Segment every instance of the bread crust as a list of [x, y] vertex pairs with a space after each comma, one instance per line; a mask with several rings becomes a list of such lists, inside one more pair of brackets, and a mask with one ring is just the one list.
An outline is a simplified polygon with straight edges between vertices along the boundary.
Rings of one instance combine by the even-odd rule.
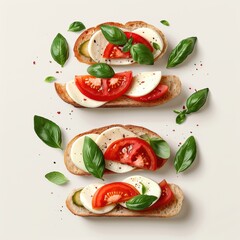
[[167, 218], [172, 217], [176, 215], [180, 212], [184, 198], [183, 192], [180, 187], [174, 184], [169, 184], [169, 185], [171, 189], [174, 194], [175, 198], [172, 202], [165, 206], [164, 207], [150, 210], [140, 211], [132, 211], [123, 207], [119, 205], [115, 207], [112, 211], [104, 214], [95, 214], [89, 211], [85, 208], [83, 207], [79, 207], [74, 204], [72, 200], [74, 193], [81, 189], [76, 189], [72, 191], [69, 195], [66, 200], [66, 205], [69, 210], [75, 215], [85, 217], [150, 217]]
[[[168, 75], [166, 76], [162, 76], [161, 83], [168, 86], [168, 92], [162, 97], [156, 100], [145, 102], [136, 101], [131, 99], [126, 96], [122, 96], [115, 100], [108, 102], [101, 106], [99, 107], [102, 108], [111, 108], [132, 107], [151, 107], [161, 105], [167, 102], [176, 97], [180, 94], [181, 90], [181, 82], [179, 78], [177, 76], [173, 75]], [[63, 84], [55, 82], [55, 89], [60, 98], [67, 103], [72, 105], [78, 108], [84, 108], [84, 107], [77, 103], [73, 101], [66, 91], [66, 85], [65, 83]]]
[[[70, 172], [75, 175], [85, 176], [86, 175], [90, 175], [90, 174], [76, 167], [73, 163], [71, 159], [70, 151], [73, 144], [79, 137], [89, 134], [100, 134], [106, 130], [113, 127], [122, 127], [134, 133], [139, 137], [144, 134], [148, 134], [151, 137], [155, 137], [160, 138], [160, 136], [154, 132], [146, 128], [139, 126], [132, 125], [128, 125], [114, 124], [115, 125], [110, 125], [99, 128], [94, 129], [83, 133], [79, 134], [72, 139], [68, 144], [65, 150], [64, 155], [64, 161], [65, 165], [69, 172]], [[108, 170], [106, 170], [104, 174], [115, 174], [115, 173]], [[135, 171], [137, 170], [132, 170]]]
[[100, 30], [100, 26], [105, 24], [106, 25], [116, 26], [117, 27], [127, 29], [130, 31], [132, 31], [138, 28], [144, 27], [152, 29], [156, 31], [161, 37], [163, 41], [163, 48], [161, 54], [157, 56], [154, 60], [155, 61], [163, 56], [167, 50], [168, 44], [167, 40], [164, 34], [159, 29], [152, 25], [142, 21], [131, 21], [124, 24], [119, 23], [115, 22], [107, 22], [100, 24], [96, 27], [92, 27], [84, 31], [78, 38], [75, 43], [73, 51], [74, 51], [75, 56], [80, 62], [85, 63], [90, 65], [96, 63], [95, 61], [94, 61], [90, 58], [83, 55], [79, 53], [79, 48], [82, 43], [90, 39], [93, 34], [97, 31]]

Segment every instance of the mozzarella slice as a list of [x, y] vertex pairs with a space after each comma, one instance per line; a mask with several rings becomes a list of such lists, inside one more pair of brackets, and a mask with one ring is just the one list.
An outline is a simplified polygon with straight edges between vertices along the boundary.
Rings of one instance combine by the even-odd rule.
[[[157, 197], [157, 200], [153, 202], [153, 204], [160, 198], [161, 194], [161, 189], [159, 185], [159, 184], [152, 180], [148, 178], [141, 176], [135, 175], [137, 176], [132, 176], [127, 178], [122, 181], [132, 185], [133, 186], [142, 194], [143, 184], [146, 189], [145, 195], [152, 195]], [[124, 207], [126, 207], [126, 203], [124, 202], [119, 204], [123, 206]]]
[[[133, 63], [134, 62], [132, 58], [126, 59], [109, 59], [103, 58], [103, 54], [105, 49], [109, 42], [107, 41], [101, 31], [102, 30], [99, 30], [94, 33], [90, 39], [88, 46], [88, 51], [90, 56], [94, 61], [98, 63], [100, 62], [104, 62], [108, 64], [115, 65], [128, 65]], [[122, 30], [124, 30], [123, 28]]]
[[116, 205], [117, 204], [113, 204], [103, 207], [104, 208], [94, 209], [92, 206], [92, 200], [95, 193], [98, 189], [104, 185], [105, 184], [98, 183], [94, 183], [96, 184], [91, 184], [87, 186], [84, 188], [83, 189], [80, 194], [80, 200], [82, 204], [85, 208], [91, 212], [98, 214], [103, 214], [111, 211]]
[[139, 73], [135, 76], [133, 78], [132, 84], [128, 91], [127, 91], [125, 95], [134, 97], [138, 97], [143, 96], [149, 93], [155, 89], [157, 87], [161, 80], [161, 71], [156, 71], [154, 72], [145, 72]]
[[[97, 139], [96, 138], [96, 142], [104, 154], [110, 144], [117, 140], [124, 138], [131, 137], [138, 137], [134, 133], [125, 129], [121, 127], [113, 127], [101, 133]], [[107, 159], [107, 161], [105, 158], [105, 168], [106, 168], [114, 172], [121, 173], [132, 171], [135, 168], [125, 164], [123, 164], [113, 161]]]
[[88, 171], [85, 166], [83, 159], [82, 151], [83, 147], [84, 141], [85, 136], [87, 136], [91, 138], [91, 139], [95, 141], [99, 135], [97, 134], [90, 134], [79, 137], [74, 143], [73, 142], [70, 152], [70, 156], [72, 161], [75, 166], [82, 170], [86, 172], [88, 172]]
[[132, 31], [133, 32], [141, 36], [150, 42], [151, 45], [153, 45], [153, 42], [157, 43], [159, 45], [160, 49], [161, 50], [157, 50], [155, 48], [153, 52], [154, 58], [155, 58], [161, 54], [163, 47], [163, 41], [159, 33], [152, 29], [148, 28], [139, 28]]
[[95, 108], [101, 106], [107, 102], [102, 101], [98, 101], [91, 99], [87, 97], [83, 94], [80, 91], [77, 87], [74, 81], [69, 81], [71, 82], [66, 83], [66, 90], [68, 94], [72, 99], [74, 101], [84, 107], [93, 108]]

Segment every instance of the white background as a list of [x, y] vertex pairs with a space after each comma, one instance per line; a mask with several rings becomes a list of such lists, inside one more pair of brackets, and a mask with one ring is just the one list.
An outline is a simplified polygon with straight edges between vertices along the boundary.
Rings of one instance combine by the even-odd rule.
[[[70, 239], [122, 239], [135, 238], [142, 240], [153, 237], [160, 239], [237, 239], [240, 225], [239, 161], [239, 86], [239, 66], [240, 22], [238, 1], [193, 1], [189, 0], [175, 1], [131, 0], [111, 1], [49, 1], [45, 3], [38, 1], [14, 1], [1, 1], [0, 8], [0, 113], [0, 148], [1, 152], [0, 179], [0, 239], [10, 240], [21, 239], [29, 240], [48, 239], [55, 240]], [[33, 130], [33, 118], [35, 114], [46, 117], [54, 121], [61, 127], [65, 146], [68, 141], [78, 133], [113, 123], [133, 124], [145, 126], [158, 133], [171, 145], [173, 157], [177, 150], [179, 142], [183, 142], [191, 133], [195, 136], [198, 146], [198, 156], [192, 167], [184, 173], [176, 174], [173, 167], [172, 157], [165, 167], [155, 173], [143, 172], [142, 174], [159, 181], [164, 178], [181, 186], [185, 194], [185, 200], [181, 214], [177, 218], [165, 219], [135, 218], [77, 218], [65, 208], [65, 200], [71, 189], [96, 181], [92, 178], [72, 176], [66, 169], [63, 162], [63, 151], [47, 147], [38, 139]], [[51, 58], [49, 50], [52, 40], [59, 31], [67, 38], [71, 50], [78, 34], [67, 31], [69, 24], [76, 20], [81, 21], [88, 27], [107, 21], [126, 22], [130, 20], [143, 20], [160, 28], [166, 35], [169, 41], [169, 48], [165, 57], [153, 66], [115, 67], [116, 71], [132, 69], [134, 73], [146, 70], [162, 70], [163, 74], [176, 74], [182, 79], [183, 89], [181, 96], [161, 107], [141, 109], [76, 109], [60, 100], [55, 93], [53, 84], [44, 83], [45, 76], [54, 75], [61, 83], [73, 79], [74, 75], [86, 73], [87, 66], [78, 62], [71, 51], [69, 60], [63, 69], [54, 62], [50, 63]], [[190, 116], [183, 125], [176, 125], [173, 109], [181, 109], [187, 97], [196, 89], [201, 89], [209, 86], [210, 92], [208, 102], [202, 110]], [[181, 39], [197, 35], [198, 41], [194, 53], [179, 67], [166, 70], [165, 65], [170, 51]], [[55, 170], [61, 171], [71, 180], [66, 186], [57, 186], [47, 181], [44, 177], [46, 173]], [[106, 181], [120, 180], [131, 174], [106, 176]], [[172, 26], [167, 27], [160, 24], [161, 19], [167, 19]]]

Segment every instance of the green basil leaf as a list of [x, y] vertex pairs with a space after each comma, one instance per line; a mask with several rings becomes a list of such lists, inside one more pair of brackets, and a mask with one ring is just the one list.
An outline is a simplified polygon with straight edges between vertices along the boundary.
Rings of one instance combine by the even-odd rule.
[[160, 45], [158, 43], [154, 42], [153, 41], [153, 46], [155, 50], [161, 50]]
[[71, 23], [69, 27], [68, 31], [74, 32], [78, 32], [84, 30], [86, 28], [84, 24], [82, 22], [76, 21], [72, 23]]
[[133, 39], [132, 37], [128, 39], [127, 43], [123, 46], [122, 51], [125, 52], [129, 52], [132, 45]]
[[105, 164], [104, 157], [102, 152], [96, 143], [90, 138], [86, 136], [84, 139], [83, 150], [83, 158], [85, 166], [89, 173], [90, 173], [97, 178], [103, 179], [102, 178], [104, 172], [105, 166]]
[[62, 173], [55, 171], [51, 172], [50, 172], [45, 175], [45, 179], [46, 178], [51, 182], [58, 185], [62, 185], [68, 182], [69, 181]]
[[91, 75], [99, 78], [109, 78], [113, 77], [115, 73], [112, 67], [105, 63], [97, 63], [92, 65], [87, 68], [87, 72]]
[[210, 89], [207, 88], [200, 90], [194, 93], [188, 98], [186, 102], [187, 110], [187, 114], [198, 111], [205, 103], [207, 99], [209, 90]]
[[154, 58], [152, 53], [144, 44], [138, 43], [140, 44], [135, 44], [131, 47], [130, 52], [134, 61], [138, 62], [140, 64], [153, 65], [154, 63]]
[[51, 54], [54, 60], [63, 67], [67, 60], [69, 56], [69, 49], [68, 44], [65, 38], [59, 33], [58, 33], [54, 39], [51, 46]]
[[48, 83], [51, 83], [55, 81], [57, 79], [53, 76], [50, 76], [46, 77], [44, 81]]
[[142, 210], [149, 207], [156, 199], [157, 201], [157, 197], [156, 196], [148, 195], [138, 195], [134, 197], [127, 201], [126, 204], [127, 208], [131, 210]]
[[120, 29], [114, 26], [106, 25], [101, 25], [100, 27], [102, 32], [104, 36], [107, 40], [109, 42], [115, 45], [123, 45], [127, 43], [127, 38], [124, 32]]
[[146, 193], [147, 189], [147, 188], [141, 181], [140, 183], [142, 186], [142, 195], [144, 195]]
[[160, 21], [163, 25], [167, 26], [170, 26], [169, 22], [166, 20], [162, 20]]
[[139, 137], [146, 141], [150, 144], [150, 138], [148, 134], [144, 134]]
[[46, 144], [51, 147], [55, 148], [59, 148], [62, 149], [61, 147], [62, 139], [61, 135], [61, 131], [58, 125], [51, 121], [43, 117], [34, 115], [34, 128], [35, 132], [40, 139]]
[[186, 119], [186, 113], [182, 112], [180, 112], [176, 118], [176, 123], [179, 124], [183, 123]]
[[156, 155], [161, 158], [166, 159], [170, 157], [170, 148], [167, 142], [159, 138], [150, 138], [150, 144]]
[[190, 136], [180, 148], [177, 152], [176, 155], [174, 159], [174, 165], [177, 172], [182, 172], [191, 166], [191, 165], [194, 161], [197, 153], [197, 149], [195, 139], [193, 136]]
[[195, 44], [197, 40], [197, 37], [190, 37], [183, 40], [174, 48], [170, 54], [167, 65], [167, 68], [171, 68], [176, 66], [183, 62], [189, 55], [193, 52]]

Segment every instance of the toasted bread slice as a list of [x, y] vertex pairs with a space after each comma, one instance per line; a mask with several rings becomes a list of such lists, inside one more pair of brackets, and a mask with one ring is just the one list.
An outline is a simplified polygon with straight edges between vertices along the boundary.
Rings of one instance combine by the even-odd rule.
[[[178, 96], [180, 94], [181, 90], [181, 82], [179, 78], [177, 76], [173, 75], [169, 75], [167, 76], [162, 76], [161, 83], [168, 86], [168, 92], [162, 97], [156, 100], [145, 102], [136, 101], [131, 99], [126, 96], [122, 96], [117, 99], [113, 101], [108, 102], [101, 106], [100, 107], [100, 108], [104, 108], [131, 107], [151, 107], [163, 104]], [[56, 83], [55, 84], [55, 88], [57, 93], [61, 99], [67, 103], [72, 105], [78, 108], [84, 108], [81, 105], [73, 101], [66, 91], [66, 84]]]
[[[72, 173], [76, 175], [90, 175], [90, 174], [76, 167], [72, 162], [70, 152], [71, 152], [71, 148], [73, 144], [78, 138], [87, 134], [91, 134], [95, 133], [96, 134], [100, 134], [106, 130], [113, 127], [122, 127], [134, 133], [138, 136], [145, 135], [143, 134], [148, 134], [150, 138], [151, 137], [155, 137], [159, 138], [160, 136], [152, 131], [151, 131], [148, 129], [143, 127], [132, 125], [126, 125], [114, 124], [116, 125], [111, 125], [95, 129], [92, 130], [87, 132], [82, 133], [74, 137], [68, 144], [64, 153], [64, 162], [68, 170]], [[110, 173], [114, 174], [114, 172], [108, 171], [106, 169], [106, 174]], [[135, 171], [137, 170], [132, 170]]]
[[152, 29], [156, 31], [161, 37], [163, 41], [163, 48], [161, 54], [157, 56], [154, 60], [156, 61], [157, 59], [162, 57], [166, 51], [168, 45], [167, 40], [163, 33], [157, 28], [154, 26], [149, 24], [142, 21], [132, 21], [125, 24], [124, 24], [113, 22], [106, 22], [99, 25], [95, 27], [90, 28], [84, 31], [78, 38], [75, 43], [74, 48], [74, 53], [76, 58], [81, 62], [88, 64], [92, 64], [97, 63], [89, 57], [87, 57], [83, 55], [79, 52], [79, 48], [81, 44], [90, 39], [93, 34], [97, 31], [100, 30], [100, 26], [104, 24], [106, 25], [110, 25], [115, 26], [119, 28], [123, 28], [132, 31], [139, 28], [144, 27]]
[[169, 184], [169, 185], [171, 189], [174, 194], [175, 198], [172, 202], [167, 205], [163, 207], [152, 210], [138, 211], [133, 211], [125, 208], [119, 205], [112, 210], [112, 211], [105, 214], [96, 214], [92, 213], [85, 208], [84, 207], [80, 207], [74, 204], [72, 198], [75, 192], [79, 190], [81, 189], [75, 189], [68, 197], [66, 201], [66, 205], [69, 210], [75, 215], [79, 216], [88, 217], [92, 216], [97, 217], [104, 217], [102, 216], [111, 217], [154, 217], [167, 218], [172, 217], [178, 214], [181, 210], [184, 197], [183, 193], [179, 186], [178, 186], [174, 184]]

